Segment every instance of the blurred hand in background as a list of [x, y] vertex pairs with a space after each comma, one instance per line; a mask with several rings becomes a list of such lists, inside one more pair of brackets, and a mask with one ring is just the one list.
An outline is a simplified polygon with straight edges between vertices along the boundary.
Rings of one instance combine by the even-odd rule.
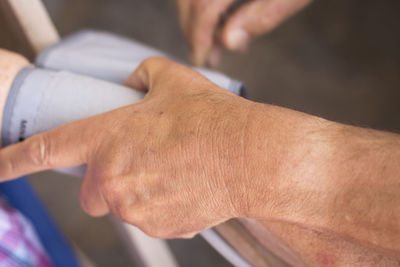
[[[179, 11], [181, 26], [188, 40], [191, 51], [191, 59], [192, 63], [199, 66], [207, 64], [215, 66], [220, 62], [220, 44], [232, 51], [246, 51], [248, 45], [251, 40], [256, 37], [268, 33], [274, 29], [288, 18], [309, 4], [312, 0], [241, 0], [237, 1], [233, 0], [177, 0]], [[236, 10], [232, 9], [235, 4], [239, 6]], [[226, 21], [220, 20], [226, 15]], [[239, 5], [242, 1], [243, 5]]]

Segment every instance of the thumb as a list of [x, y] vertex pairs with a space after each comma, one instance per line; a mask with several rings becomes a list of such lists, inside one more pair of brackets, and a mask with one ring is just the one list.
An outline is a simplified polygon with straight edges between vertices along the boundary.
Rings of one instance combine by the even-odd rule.
[[253, 38], [271, 31], [289, 17], [309, 4], [312, 0], [255, 0], [257, 1], [252, 1], [244, 5], [234, 14], [228, 20], [223, 29], [221, 38], [225, 46], [229, 49], [235, 51], [242, 51], [246, 50], [249, 42]]

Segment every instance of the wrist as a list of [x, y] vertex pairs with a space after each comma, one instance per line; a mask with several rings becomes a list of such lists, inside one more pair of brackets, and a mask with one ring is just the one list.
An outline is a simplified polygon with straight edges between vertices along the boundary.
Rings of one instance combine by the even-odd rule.
[[319, 182], [319, 173], [327, 160], [332, 143], [333, 132], [337, 131], [338, 124], [313, 116], [287, 109], [269, 105], [256, 104], [248, 130], [247, 156], [248, 160], [246, 172], [246, 184], [248, 200], [247, 209], [243, 210], [243, 217], [258, 219], [291, 220], [300, 221], [296, 216], [303, 216], [312, 201], [321, 201], [325, 192], [324, 183]]
[[3, 117], [3, 114], [9, 92], [11, 88], [13, 82], [19, 71], [23, 69], [24, 67], [29, 66], [28, 60], [21, 56], [12, 52], [0, 49], [0, 148], [1, 146], [1, 133]]

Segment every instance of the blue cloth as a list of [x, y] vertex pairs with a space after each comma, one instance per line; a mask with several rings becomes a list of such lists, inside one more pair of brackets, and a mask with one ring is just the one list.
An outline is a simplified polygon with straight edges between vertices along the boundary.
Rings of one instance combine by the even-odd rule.
[[71, 249], [53, 222], [39, 199], [31, 187], [26, 178], [20, 178], [20, 179], [8, 182], [0, 183], [0, 192], [7, 200], [9, 204], [19, 211], [27, 218], [28, 218], [34, 227], [41, 241], [43, 246], [51, 259], [54, 266], [67, 267], [76, 267], [81, 266]]

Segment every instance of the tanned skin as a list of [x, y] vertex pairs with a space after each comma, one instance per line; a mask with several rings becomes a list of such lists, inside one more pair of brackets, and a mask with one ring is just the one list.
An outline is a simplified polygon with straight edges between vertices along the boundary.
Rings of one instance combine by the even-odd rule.
[[200, 231], [232, 218], [245, 218], [258, 221], [280, 240], [282, 246], [287, 246], [306, 264], [321, 266], [351, 264], [371, 265], [375, 263], [397, 265], [400, 259], [400, 135], [344, 125], [292, 110], [245, 100], [219, 87], [191, 69], [163, 58], [152, 58], [145, 61], [127, 81], [126, 85], [149, 92], [141, 102], [66, 125], [0, 150], [0, 180], [5, 181], [27, 174], [47, 169], [87, 164], [88, 168], [81, 187], [81, 205], [86, 212], [94, 216], [100, 216], [110, 212], [120, 219], [137, 226], [151, 236], [162, 238], [191, 237]]

